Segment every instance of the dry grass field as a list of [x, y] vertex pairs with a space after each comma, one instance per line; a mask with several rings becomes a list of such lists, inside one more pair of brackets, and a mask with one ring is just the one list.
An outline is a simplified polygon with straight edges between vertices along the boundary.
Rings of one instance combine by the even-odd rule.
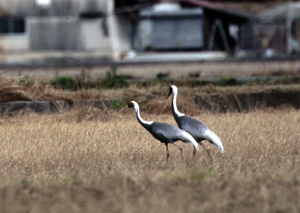
[[[137, 122], [134, 110], [124, 107], [119, 111], [98, 111], [94, 109], [74, 109], [65, 113], [46, 115], [27, 114], [10, 117], [6, 115], [0, 119], [0, 213], [31, 212], [198, 212], [300, 212], [300, 131], [300, 112], [294, 109], [268, 110], [258, 110], [247, 113], [229, 113], [223, 114], [201, 113], [196, 116], [220, 136], [224, 145], [224, 154], [211, 147], [214, 162], [210, 163], [207, 153], [201, 148], [194, 162], [192, 158], [192, 147], [178, 142], [184, 149], [184, 162], [181, 161], [180, 154], [176, 147], [170, 145], [170, 162], [166, 164], [166, 153], [165, 146], [156, 140]], [[146, 120], [155, 120], [176, 124], [171, 114], [144, 113], [142, 108], [141, 115]]]

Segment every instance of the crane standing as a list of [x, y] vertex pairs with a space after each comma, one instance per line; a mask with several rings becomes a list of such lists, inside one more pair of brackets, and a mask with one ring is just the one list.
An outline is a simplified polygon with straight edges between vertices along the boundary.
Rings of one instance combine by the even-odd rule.
[[168, 144], [172, 144], [177, 147], [180, 151], [182, 160], [183, 160], [182, 148], [173, 142], [180, 140], [186, 143], [192, 143], [195, 151], [195, 149], [199, 150], [198, 144], [194, 138], [188, 133], [186, 131], [182, 130], [177, 127], [170, 124], [158, 122], [150, 121], [146, 121], [141, 118], [139, 110], [139, 106], [137, 102], [131, 100], [128, 104], [129, 109], [130, 108], [134, 108], [135, 110], [138, 122], [150, 133], [152, 134], [152, 136], [166, 145], [167, 155], [167, 163], [169, 159], [169, 155]]
[[[211, 144], [219, 148], [220, 152], [223, 153], [223, 145], [219, 137], [205, 125], [199, 121], [193, 118], [189, 117], [182, 113], [178, 111], [176, 103], [177, 99], [178, 90], [176, 86], [172, 85], [169, 90], [169, 94], [168, 94], [167, 98], [172, 94], [173, 94], [172, 105], [172, 112], [175, 119], [180, 129], [182, 129], [191, 134], [200, 145], [205, 149], [209, 156], [212, 162], [212, 158], [209, 149], [205, 147], [202, 141], [205, 140], [209, 141], [210, 143]], [[196, 151], [194, 149], [193, 153], [194, 158], [195, 157]]]

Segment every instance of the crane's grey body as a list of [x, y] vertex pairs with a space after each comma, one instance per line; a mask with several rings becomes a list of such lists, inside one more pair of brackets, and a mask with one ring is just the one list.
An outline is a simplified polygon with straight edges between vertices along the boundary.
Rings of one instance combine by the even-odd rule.
[[180, 140], [186, 143], [191, 143], [194, 145], [195, 149], [199, 150], [198, 145], [196, 141], [190, 134], [183, 130], [173, 125], [165, 123], [149, 121], [146, 121], [141, 118], [139, 111], [139, 106], [135, 101], [131, 101], [128, 105], [128, 107], [132, 107], [135, 109], [138, 122], [155, 138], [166, 145], [167, 153], [167, 163], [169, 158], [168, 144], [170, 143], [176, 146], [180, 150], [182, 159], [183, 159], [182, 150], [182, 148], [174, 143], [175, 142], [179, 140]]
[[177, 125], [178, 123], [179, 128], [184, 130], [191, 134], [194, 137], [197, 142], [201, 142], [201, 141], [206, 139], [207, 137], [207, 131], [209, 131], [208, 127], [206, 126], [201, 122], [193, 118], [189, 117], [185, 115], [180, 117], [174, 114], [174, 112], [173, 112]]
[[178, 125], [180, 129], [184, 130], [193, 136], [196, 141], [203, 146], [203, 147], [207, 152], [212, 161], [212, 159], [208, 149], [202, 144], [202, 141], [205, 140], [209, 141], [209, 143], [219, 148], [221, 153], [223, 153], [223, 146], [221, 141], [219, 137], [205, 125], [201, 122], [193, 118], [189, 117], [184, 114], [179, 112], [177, 108], [176, 102], [178, 90], [176, 86], [172, 85], [170, 88], [169, 95], [173, 93], [172, 106], [172, 112], [177, 124]]
[[145, 129], [149, 131], [152, 135], [154, 137], [158, 140], [163, 143], [173, 143], [180, 140], [185, 142], [189, 142], [189, 139], [183, 134], [183, 130], [182, 130], [175, 126], [170, 124], [157, 122], [153, 122], [151, 125], [147, 124], [143, 125]]

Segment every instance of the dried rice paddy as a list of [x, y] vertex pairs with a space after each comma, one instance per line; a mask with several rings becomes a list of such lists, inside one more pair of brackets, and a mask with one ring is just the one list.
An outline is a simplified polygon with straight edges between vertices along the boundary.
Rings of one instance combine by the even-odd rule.
[[[224, 114], [202, 113], [195, 117], [203, 122], [221, 137], [224, 145], [224, 155], [220, 154], [218, 150], [210, 147], [215, 162], [211, 164], [205, 151], [201, 148], [194, 162], [192, 155], [193, 147], [177, 142], [184, 148], [184, 162], [182, 162], [177, 148], [170, 146], [170, 163], [166, 164], [166, 153], [165, 146], [156, 140], [137, 122], [134, 111], [125, 107], [119, 112], [76, 109], [59, 114], [44, 115], [28, 114], [10, 117], [5, 115], [0, 121], [0, 212], [121, 212], [300, 212], [300, 135], [299, 130], [300, 112], [293, 109], [267, 110], [258, 110], [247, 113], [228, 113]], [[146, 120], [156, 120], [176, 124], [171, 114], [144, 113], [142, 108], [141, 115]]]

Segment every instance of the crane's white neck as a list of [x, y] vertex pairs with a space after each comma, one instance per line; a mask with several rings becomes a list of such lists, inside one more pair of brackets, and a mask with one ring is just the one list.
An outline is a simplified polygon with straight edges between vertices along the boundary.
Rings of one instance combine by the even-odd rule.
[[141, 118], [139, 110], [139, 106], [135, 101], [134, 103], [134, 108], [136, 112], [136, 114], [138, 121], [142, 124], [150, 125], [154, 122], [152, 121], [146, 121]]
[[172, 88], [173, 97], [172, 101], [173, 111], [176, 115], [180, 117], [186, 115], [178, 111], [176, 101], [177, 103], [177, 97], [178, 91], [177, 87], [173, 85]]

